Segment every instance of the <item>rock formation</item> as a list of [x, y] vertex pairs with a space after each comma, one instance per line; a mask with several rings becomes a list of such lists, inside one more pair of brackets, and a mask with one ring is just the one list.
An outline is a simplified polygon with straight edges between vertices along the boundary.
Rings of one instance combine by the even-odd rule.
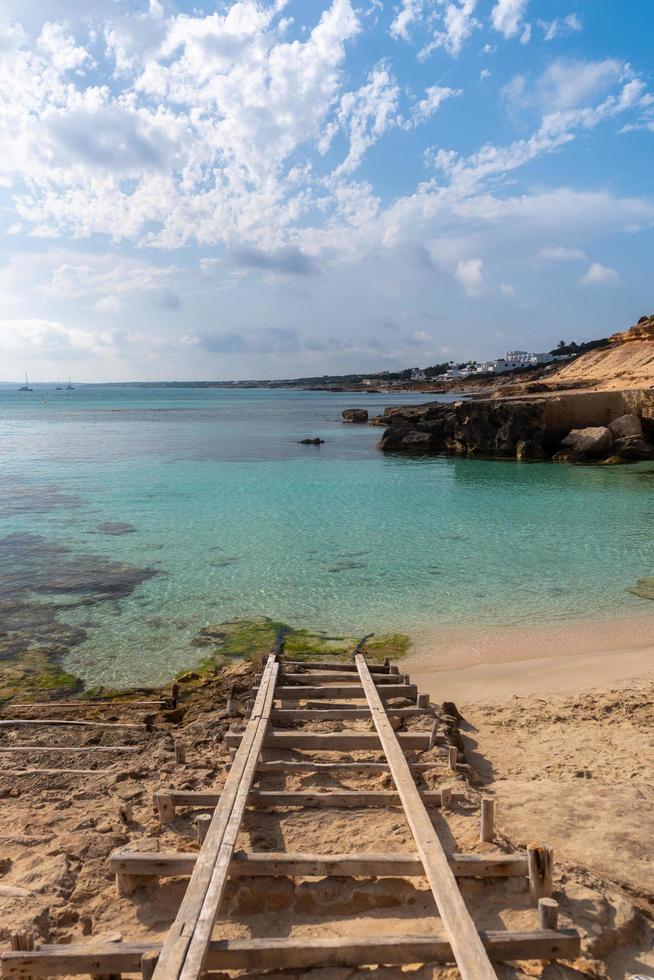
[[364, 424], [368, 422], [368, 411], [365, 409], [354, 408], [352, 409], [347, 409], [342, 411], [343, 422], [352, 423]]
[[614, 344], [618, 344], [639, 341], [654, 341], [654, 315], [649, 315], [640, 317], [637, 323], [625, 331], [613, 334], [609, 339], [609, 343]]
[[611, 456], [624, 460], [654, 458], [654, 391], [623, 391], [563, 393], [547, 397], [469, 400], [447, 404], [435, 402], [387, 409], [382, 418], [387, 427], [378, 445], [384, 451], [440, 453], [535, 460], [549, 458], [565, 461], [597, 460]]

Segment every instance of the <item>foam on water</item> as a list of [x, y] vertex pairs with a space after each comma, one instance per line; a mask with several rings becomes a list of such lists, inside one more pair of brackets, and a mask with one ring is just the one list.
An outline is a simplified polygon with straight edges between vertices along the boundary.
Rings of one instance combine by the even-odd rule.
[[[262, 391], [138, 389], [92, 386], [69, 392], [0, 392], [0, 537], [28, 532], [76, 554], [120, 564], [157, 573], [140, 581], [128, 595], [115, 595], [89, 607], [73, 602], [59, 614], [68, 624], [85, 628], [88, 638], [66, 657], [66, 667], [92, 683], [146, 682], [162, 678], [199, 659], [191, 641], [201, 627], [233, 617], [268, 616], [301, 626], [350, 633], [388, 630], [414, 632], [477, 624], [509, 625], [642, 610], [646, 603], [625, 590], [654, 569], [652, 467], [597, 468], [455, 459], [382, 456], [375, 448], [381, 429], [341, 424], [340, 409], [361, 404], [374, 413], [391, 403], [425, 400], [418, 397]], [[12, 575], [34, 575], [34, 540], [25, 568], [17, 551]], [[320, 448], [297, 445], [299, 439], [317, 435], [327, 441]]]

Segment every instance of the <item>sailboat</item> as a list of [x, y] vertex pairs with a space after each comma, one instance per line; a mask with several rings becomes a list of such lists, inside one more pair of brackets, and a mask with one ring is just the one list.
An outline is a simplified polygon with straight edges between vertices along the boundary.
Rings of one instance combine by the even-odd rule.
[[63, 390], [63, 387], [59, 381], [57, 385], [54, 389], [58, 391]]
[[70, 376], [69, 375], [69, 380], [67, 386], [66, 385], [66, 390], [70, 391], [75, 390], [73, 385], [72, 384]]
[[25, 385], [20, 387], [18, 391], [30, 392], [34, 390], [29, 386], [28, 376], [26, 371], [25, 374]]

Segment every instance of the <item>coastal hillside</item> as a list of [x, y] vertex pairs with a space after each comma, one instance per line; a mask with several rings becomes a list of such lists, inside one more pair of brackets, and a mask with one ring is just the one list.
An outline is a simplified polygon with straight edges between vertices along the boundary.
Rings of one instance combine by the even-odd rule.
[[614, 334], [609, 339], [609, 347], [587, 352], [572, 362], [560, 368], [552, 380], [556, 384], [564, 384], [567, 388], [570, 382], [585, 387], [616, 389], [624, 388], [647, 387], [654, 385], [654, 316], [640, 318], [637, 324], [625, 331]]
[[634, 326], [610, 336], [607, 345], [586, 352], [554, 369], [548, 368], [530, 376], [529, 380], [521, 378], [519, 374], [504, 379], [500, 377], [497, 384], [491, 386], [495, 395], [500, 396], [526, 394], [564, 389], [612, 390], [654, 387], [654, 315], [642, 316]]

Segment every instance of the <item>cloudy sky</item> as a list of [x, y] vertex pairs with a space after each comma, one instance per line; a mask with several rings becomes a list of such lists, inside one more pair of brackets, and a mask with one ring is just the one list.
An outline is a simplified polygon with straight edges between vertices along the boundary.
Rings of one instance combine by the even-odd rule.
[[654, 9], [648, 0], [241, 0], [237, 2], [160, 0], [3, 0], [0, 15], [0, 380], [18, 379], [26, 368], [34, 382], [72, 375], [75, 380], [255, 378], [383, 369], [499, 354], [508, 348], [547, 349], [562, 338], [590, 339], [624, 327], [652, 308], [654, 84], [650, 71]]

